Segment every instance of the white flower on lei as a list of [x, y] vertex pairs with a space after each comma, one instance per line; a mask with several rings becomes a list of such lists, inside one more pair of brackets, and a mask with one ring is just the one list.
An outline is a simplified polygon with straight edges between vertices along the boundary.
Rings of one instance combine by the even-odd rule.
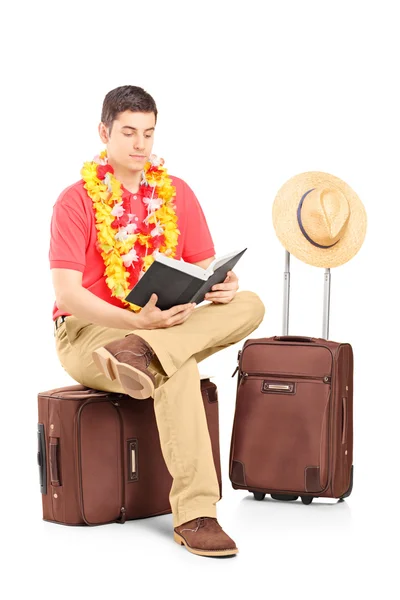
[[144, 185], [148, 186], [149, 185], [146, 178], [144, 169], [142, 172], [142, 176], [141, 180], [140, 185]]
[[114, 238], [118, 241], [123, 242], [125, 241], [129, 238], [129, 234], [127, 232], [125, 227], [121, 228], [120, 228], [118, 232], [114, 235]]
[[130, 223], [124, 227], [120, 227], [118, 231], [114, 236], [115, 239], [119, 241], [126, 241], [130, 236], [134, 234], [134, 233], [137, 228], [137, 224], [133, 223]]
[[161, 207], [162, 203], [162, 199], [155, 197], [157, 198], [152, 197], [154, 198], [143, 198], [143, 202], [148, 206], [148, 211], [153, 212], [157, 210]]
[[160, 224], [159, 221], [156, 221], [156, 224], [154, 228], [151, 232], [151, 236], [153, 236], [160, 235], [164, 233], [164, 230]]
[[132, 263], [138, 261], [138, 257], [136, 251], [132, 248], [127, 254], [123, 255], [121, 255], [121, 260], [122, 258], [125, 267], [130, 267]]
[[112, 188], [110, 180], [110, 174], [108, 171], [105, 176], [103, 181], [107, 186], [107, 188], [108, 192], [112, 192]]
[[138, 227], [136, 223], [129, 223], [125, 228], [128, 234], [134, 234], [134, 233], [137, 228]]
[[112, 215], [118, 217], [118, 218], [122, 216], [124, 213], [123, 202], [121, 199], [121, 201], [115, 204], [111, 212]]
[[156, 155], [155, 154], [151, 154], [149, 158], [149, 162], [150, 161], [152, 166], [157, 166], [155, 167], [162, 166], [163, 166], [164, 162], [164, 159], [160, 158]]
[[100, 165], [105, 165], [107, 164], [107, 160], [104, 158], [100, 158], [100, 155], [98, 154], [93, 158], [93, 162], [95, 162]]

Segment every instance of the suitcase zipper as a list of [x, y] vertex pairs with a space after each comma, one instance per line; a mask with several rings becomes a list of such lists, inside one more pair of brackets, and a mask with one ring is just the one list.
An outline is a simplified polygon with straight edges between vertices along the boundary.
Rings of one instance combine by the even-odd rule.
[[237, 356], [237, 365], [231, 377], [234, 377], [238, 371], [240, 380], [249, 376], [258, 376], [268, 378], [268, 377], [289, 378], [315, 380], [320, 380], [327, 384], [331, 382], [331, 376], [325, 376], [315, 377], [303, 375], [290, 374], [278, 373], [251, 373], [240, 371], [240, 358], [243, 350], [239, 350]]
[[239, 369], [240, 357], [242, 352], [243, 351], [239, 350], [237, 356], [237, 366], [233, 374], [232, 375], [233, 378]]
[[[125, 449], [124, 444], [123, 425], [123, 421], [121, 412], [119, 408], [120, 406], [120, 402], [110, 399], [110, 401], [115, 407], [117, 411], [120, 421], [122, 435], [121, 436], [121, 445], [122, 467], [122, 504], [126, 505], [125, 475], [124, 477], [124, 453]], [[120, 510], [120, 514], [118, 518], [117, 518], [115, 522], [120, 524], [124, 524], [126, 520], [126, 510], [125, 506], [121, 506]], [[123, 398], [123, 394], [118, 394], [118, 398]]]
[[327, 384], [331, 384], [331, 376], [325, 376], [315, 377], [304, 375], [291, 374], [275, 373], [255, 373], [241, 372], [241, 379], [245, 379], [245, 378], [254, 376], [257, 377], [262, 377], [266, 379], [269, 378], [281, 378], [285, 379], [289, 378], [294, 379], [298, 379], [322, 381]]

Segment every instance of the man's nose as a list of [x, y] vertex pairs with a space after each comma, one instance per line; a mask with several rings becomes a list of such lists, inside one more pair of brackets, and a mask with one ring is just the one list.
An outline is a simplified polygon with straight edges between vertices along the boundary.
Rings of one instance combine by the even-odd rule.
[[135, 142], [135, 148], [138, 149], [144, 149], [145, 145], [144, 136], [137, 135]]

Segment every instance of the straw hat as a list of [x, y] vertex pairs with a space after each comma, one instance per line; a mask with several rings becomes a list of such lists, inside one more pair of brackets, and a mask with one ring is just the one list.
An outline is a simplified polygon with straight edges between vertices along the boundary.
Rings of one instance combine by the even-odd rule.
[[346, 263], [358, 252], [365, 238], [367, 221], [366, 212], [362, 203], [352, 188], [339, 178], [325, 172], [305, 172], [292, 177], [278, 191], [272, 209], [273, 224], [278, 238], [286, 249], [297, 258], [310, 265], [327, 268], [335, 267]]

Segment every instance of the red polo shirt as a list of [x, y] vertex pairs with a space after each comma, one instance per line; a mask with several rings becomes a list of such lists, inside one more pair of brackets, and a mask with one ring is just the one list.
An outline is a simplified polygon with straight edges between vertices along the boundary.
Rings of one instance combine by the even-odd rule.
[[[50, 228], [50, 245], [49, 254], [50, 268], [62, 268], [82, 271], [82, 286], [104, 300], [121, 308], [127, 308], [119, 299], [111, 296], [111, 291], [106, 284], [104, 274], [105, 267], [103, 259], [96, 248], [97, 232], [92, 201], [85, 190], [83, 179], [63, 190], [54, 205]], [[214, 244], [202, 209], [193, 191], [182, 179], [170, 175], [176, 190], [174, 201], [177, 218], [177, 226], [180, 231], [175, 259], [193, 263], [215, 256]], [[147, 215], [147, 208], [143, 203], [139, 193], [133, 194], [122, 186], [123, 197], [128, 199], [130, 204], [130, 213], [136, 214], [139, 225]], [[67, 315], [71, 314], [59, 310], [55, 302], [53, 312], [53, 321], [62, 314]]]

